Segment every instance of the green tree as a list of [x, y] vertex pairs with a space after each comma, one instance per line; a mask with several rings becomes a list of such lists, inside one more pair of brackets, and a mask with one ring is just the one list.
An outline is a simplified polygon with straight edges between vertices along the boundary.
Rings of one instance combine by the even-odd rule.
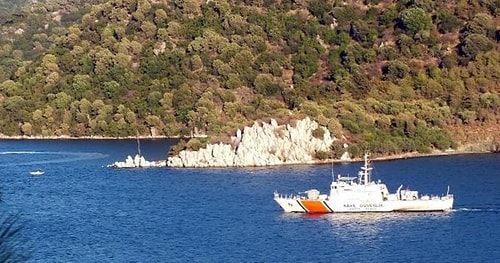
[[443, 33], [448, 33], [456, 31], [459, 27], [460, 25], [460, 21], [457, 17], [452, 14], [447, 10], [442, 10], [438, 13], [437, 18], [437, 26], [440, 32]]
[[379, 24], [384, 25], [389, 25], [391, 24], [397, 19], [398, 15], [398, 11], [396, 7], [396, 5], [392, 5], [383, 10], [382, 14], [378, 16], [378, 18]]
[[53, 106], [57, 109], [68, 109], [71, 102], [72, 102], [73, 98], [64, 92], [60, 92], [56, 94], [54, 99], [53, 102]]
[[481, 107], [489, 109], [500, 109], [500, 96], [497, 94], [489, 92], [482, 94], [479, 99], [481, 104]]
[[154, 21], [157, 27], [166, 27], [167, 24], [167, 20], [168, 16], [164, 9], [156, 9], [154, 13]]
[[94, 70], [95, 74], [100, 75], [104, 75], [108, 74], [108, 73], [115, 64], [114, 55], [110, 50], [106, 49], [100, 49], [95, 53], [94, 58], [94, 66], [95, 64]]
[[326, 25], [328, 25], [333, 22], [333, 18], [330, 13], [331, 9], [332, 11], [332, 6], [330, 2], [321, 0], [312, 0], [308, 6], [308, 8], [312, 15], [316, 16], [321, 24]]
[[88, 91], [89, 93], [92, 89], [92, 79], [90, 75], [86, 74], [77, 74], [73, 77], [72, 88], [73, 92], [72, 95], [76, 97], [74, 98], [81, 99]]
[[4, 109], [7, 111], [8, 115], [6, 116], [9, 120], [17, 122], [20, 122], [24, 120], [24, 115], [27, 113], [25, 109], [27, 104], [27, 102], [23, 97], [19, 96], [12, 96], [14, 97], [9, 97], [4, 100]]
[[496, 31], [495, 22], [493, 18], [489, 14], [483, 13], [479, 13], [474, 16], [474, 18], [465, 25], [461, 33], [462, 39], [472, 34], [478, 34], [483, 35], [494, 40]]
[[194, 106], [197, 99], [196, 95], [190, 87], [186, 84], [182, 84], [178, 90], [174, 91], [172, 100], [175, 111], [175, 115], [177, 119], [182, 122], [187, 123], [187, 118], [188, 112], [194, 109]]
[[102, 83], [102, 85], [103, 91], [107, 99], [116, 99], [120, 97], [121, 93], [121, 88], [119, 83], [113, 80], [114, 81], [109, 81]]
[[399, 61], [389, 61], [383, 68], [383, 73], [384, 79], [390, 80], [395, 81], [393, 80], [402, 79], [409, 75], [410, 69], [410, 67], [403, 62]]
[[12, 80], [6, 80], [0, 84], [0, 92], [8, 96], [18, 96], [22, 95], [22, 87], [19, 83], [15, 82]]
[[466, 59], [466, 62], [470, 60], [474, 60], [480, 53], [486, 52], [493, 49], [494, 45], [491, 40], [488, 39], [485, 35], [479, 34], [471, 34], [466, 36], [460, 44], [459, 50], [461, 55]]
[[403, 29], [410, 33], [414, 34], [420, 31], [425, 30], [430, 30], [432, 23], [432, 21], [429, 15], [422, 8], [416, 7], [405, 9], [401, 11], [398, 17], [398, 26]]
[[350, 26], [350, 34], [353, 39], [359, 42], [360, 42], [363, 47], [370, 47], [375, 43], [373, 42], [377, 39], [378, 33], [375, 29], [364, 21], [362, 20], [358, 20], [360, 21], [353, 21]]
[[306, 79], [310, 77], [319, 70], [319, 66], [318, 62], [319, 56], [318, 50], [307, 47], [302, 47], [298, 54], [293, 55], [292, 59], [292, 63], [294, 68], [294, 73], [300, 77]]
[[278, 84], [274, 83], [273, 78], [271, 74], [258, 74], [254, 82], [254, 86], [257, 92], [266, 96], [270, 96], [274, 95], [279, 92], [281, 88]]
[[151, 22], [147, 21], [145, 21], [141, 24], [141, 28], [142, 32], [144, 32], [146, 38], [150, 39], [154, 37], [156, 34], [157, 28], [155, 24]]

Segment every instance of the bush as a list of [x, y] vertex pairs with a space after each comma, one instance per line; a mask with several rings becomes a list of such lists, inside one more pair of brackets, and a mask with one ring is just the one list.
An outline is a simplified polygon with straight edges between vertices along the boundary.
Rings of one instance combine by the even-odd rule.
[[183, 139], [181, 139], [178, 143], [172, 146], [169, 151], [169, 156], [174, 156], [178, 155], [181, 151], [186, 149], [187, 141]]
[[359, 134], [361, 132], [361, 128], [360, 128], [359, 124], [354, 121], [346, 119], [340, 119], [340, 123], [342, 124], [342, 127], [355, 134]]
[[452, 14], [451, 14], [446, 10], [440, 12], [437, 16], [438, 22], [438, 29], [442, 34], [452, 32], [456, 30], [460, 25], [460, 21], [457, 17]]
[[418, 32], [422, 30], [429, 30], [432, 24], [432, 21], [429, 15], [422, 8], [414, 7], [413, 8], [409, 8], [402, 11], [401, 12], [398, 17], [398, 26], [404, 30], [413, 34]]
[[312, 131], [312, 136], [315, 138], [319, 139], [323, 139], [324, 137], [325, 132], [323, 128], [316, 128], [316, 129]]
[[329, 158], [330, 157], [328, 152], [324, 151], [318, 151], [315, 153], [315, 157], [320, 160], [324, 160]]
[[397, 79], [402, 79], [408, 76], [408, 75], [410, 71], [410, 67], [403, 62], [401, 61], [390, 61], [382, 68], [383, 78], [386, 80], [391, 80], [393, 81]]
[[494, 45], [491, 40], [489, 40], [486, 36], [479, 34], [471, 34], [464, 38], [464, 39], [461, 43], [459, 49], [462, 56], [469, 60], [474, 60], [480, 53], [489, 51], [489, 50], [493, 49]]
[[208, 140], [207, 138], [192, 138], [187, 142], [186, 147], [188, 150], [197, 151], [201, 149], [202, 148], [206, 147]]

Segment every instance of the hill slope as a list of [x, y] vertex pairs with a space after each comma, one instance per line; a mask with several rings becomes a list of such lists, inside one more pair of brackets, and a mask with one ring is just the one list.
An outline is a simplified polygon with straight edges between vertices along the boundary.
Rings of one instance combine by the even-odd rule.
[[[23, 10], [2, 18], [0, 48], [0, 115], [0, 132], [6, 135], [80, 136], [128, 136], [153, 134], [166, 136], [206, 134], [213, 140], [223, 140], [225, 135], [256, 120], [275, 118], [282, 123], [308, 115], [329, 128], [331, 132], [361, 151], [368, 149], [376, 153], [423, 152], [457, 146], [465, 136], [456, 132], [477, 127], [495, 127], [499, 122], [500, 100], [499, 1], [452, 1], [436, 3], [432, 1], [342, 1], [316, 0], [294, 1], [205, 1], [200, 0], [170, 1], [122, 0], [104, 1], [54, 0], [29, 4]], [[205, 142], [198, 140], [186, 145], [196, 148]]]

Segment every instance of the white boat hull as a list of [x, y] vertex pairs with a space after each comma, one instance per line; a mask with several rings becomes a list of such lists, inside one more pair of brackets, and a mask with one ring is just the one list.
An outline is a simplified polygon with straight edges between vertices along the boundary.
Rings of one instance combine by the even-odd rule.
[[394, 211], [412, 212], [433, 211], [447, 211], [452, 210], [453, 204], [453, 197], [446, 196], [439, 199], [427, 200], [400, 201], [394, 204]]
[[278, 203], [285, 212], [308, 213], [344, 213], [367, 212], [418, 212], [441, 211], [447, 211], [452, 209], [453, 203], [453, 197], [447, 196], [438, 199], [426, 200], [408, 200], [384, 201], [376, 203], [359, 202], [336, 202], [332, 200], [309, 199], [305, 199], [298, 197], [293, 197], [275, 196], [274, 200]]

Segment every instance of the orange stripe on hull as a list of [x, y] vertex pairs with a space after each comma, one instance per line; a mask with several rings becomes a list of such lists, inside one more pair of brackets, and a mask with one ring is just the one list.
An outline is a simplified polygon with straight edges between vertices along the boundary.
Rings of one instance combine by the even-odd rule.
[[310, 213], [330, 213], [331, 211], [324, 205], [322, 201], [314, 200], [301, 200], [300, 202], [305, 209], [306, 207], [307, 212]]

